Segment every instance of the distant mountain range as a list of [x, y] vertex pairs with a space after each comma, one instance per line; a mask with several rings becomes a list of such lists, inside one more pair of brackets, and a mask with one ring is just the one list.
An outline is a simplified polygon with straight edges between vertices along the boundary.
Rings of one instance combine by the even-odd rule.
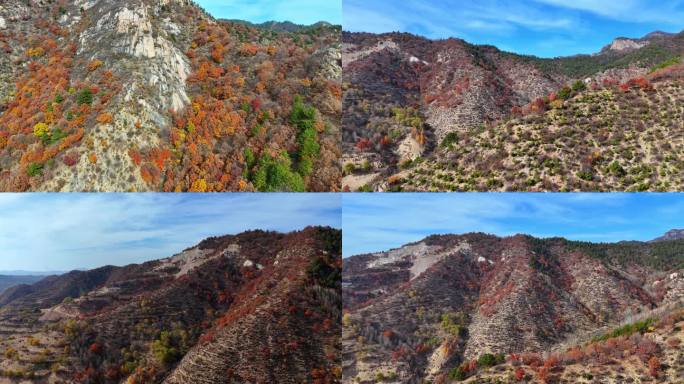
[[60, 275], [65, 273], [68, 271], [41, 271], [19, 270], [0, 270], [0, 275], [21, 276], [39, 276]]
[[16, 274], [17, 275], [0, 272], [0, 294], [7, 289], [17, 285], [26, 284], [32, 284], [42, 279], [47, 275], [40, 275], [20, 274], [22, 275]]
[[304, 25], [298, 24], [288, 21], [283, 22], [271, 21], [260, 23], [254, 23], [244, 20], [230, 19], [226, 19], [227, 22], [242, 24], [255, 28], [280, 32], [293, 33], [308, 29], [313, 29], [325, 27], [333, 27], [334, 25], [325, 21], [321, 21], [311, 25]]

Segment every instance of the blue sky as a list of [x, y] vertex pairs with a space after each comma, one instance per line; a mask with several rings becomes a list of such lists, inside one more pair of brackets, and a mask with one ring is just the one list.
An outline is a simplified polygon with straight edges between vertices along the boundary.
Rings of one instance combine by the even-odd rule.
[[684, 29], [684, 0], [452, 0], [427, 1], [422, 0], [343, 0], [344, 30], [381, 33], [395, 31], [409, 32], [432, 38], [458, 37], [473, 43], [494, 45], [504, 50], [543, 57], [550, 57], [596, 53], [616, 37], [640, 37], [655, 30], [678, 32]]
[[213, 194], [41, 194], [27, 193], [23, 194], [0, 194], [0, 270], [59, 271], [92, 268], [104, 265], [123, 265], [170, 256], [212, 235], [234, 234], [250, 229], [264, 229], [282, 231], [296, 230], [311, 225], [326, 225], [341, 228], [340, 194], [247, 194], [235, 193]]
[[260, 23], [268, 21], [290, 21], [297, 24], [310, 25], [321, 21], [325, 21], [335, 24], [342, 24], [342, 17], [341, 0], [197, 0], [195, 1], [215, 17], [219, 18], [247, 20], [256, 23]]
[[674, 228], [684, 228], [684, 194], [668, 194], [646, 193], [635, 194], [617, 193], [598, 194], [582, 193], [568, 193], [554, 194], [532, 193], [415, 194], [411, 193], [391, 194], [355, 194], [343, 194], [343, 252], [345, 257], [358, 254], [386, 250], [419, 240], [431, 234], [481, 232], [505, 236], [523, 233], [539, 237], [561, 236], [569, 239], [597, 242], [612, 242], [624, 240], [651, 240]]

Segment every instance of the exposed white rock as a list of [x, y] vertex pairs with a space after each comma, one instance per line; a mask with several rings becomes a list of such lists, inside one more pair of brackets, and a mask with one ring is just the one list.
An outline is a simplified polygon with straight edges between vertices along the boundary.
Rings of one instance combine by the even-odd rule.
[[421, 63], [425, 65], [429, 65], [428, 61], [422, 60], [414, 56], [412, 56], [409, 58], [409, 62], [412, 63]]
[[250, 260], [245, 260], [243, 264], [243, 267], [252, 267], [254, 266], [254, 262]]
[[181, 30], [179, 26], [168, 19], [164, 19], [164, 23], [163, 25], [164, 27], [170, 34], [177, 35], [181, 33]]
[[333, 44], [332, 46], [319, 48], [317, 51], [315, 51], [307, 61], [319, 68], [317, 71], [317, 75], [331, 79], [341, 79], [342, 75], [342, 68], [341, 64], [342, 60], [342, 53], [339, 45]]
[[185, 275], [194, 268], [203, 264], [212, 258], [207, 257], [211, 252], [211, 250], [202, 250], [197, 247], [193, 247], [169, 258], [162, 259], [160, 265], [155, 268], [156, 271], [161, 271], [170, 267], [177, 267], [181, 270], [174, 276], [179, 277]]
[[433, 379], [435, 375], [442, 371], [448, 362], [451, 355], [450, 349], [447, 341], [445, 341], [432, 353], [428, 359], [428, 363], [426, 369], [426, 373], [428, 381], [429, 380]]
[[469, 252], [471, 248], [470, 244], [466, 242], [461, 242], [453, 248], [446, 249], [438, 251], [434, 251], [441, 247], [434, 246], [428, 249], [425, 253], [416, 255], [410, 270], [411, 281], [412, 280], [419, 276], [429, 268], [449, 255], [458, 252]]
[[609, 49], [616, 51], [620, 51], [632, 49], [638, 49], [645, 46], [649, 44], [649, 43], [645, 41], [643, 42], [639, 42], [634, 40], [618, 38], [613, 41]]
[[5, 29], [6, 27], [6, 23], [5, 19], [1, 16], [0, 17], [0, 29]]
[[357, 50], [357, 46], [353, 44], [342, 44], [342, 55], [343, 67], [345, 67], [349, 64], [353, 62], [364, 58], [374, 53], [379, 52], [385, 49], [394, 50], [399, 50], [398, 44], [391, 40], [382, 40], [384, 41], [379, 41], [376, 45], [365, 49]]
[[670, 280], [673, 280], [678, 278], [679, 276], [679, 274], [677, 273], [673, 273], [669, 275]]
[[234, 244], [230, 244], [223, 252], [223, 255], [226, 256], [230, 254], [234, 254], [232, 255], [239, 253], [239, 252], [241, 248], [239, 244], [235, 243], [232, 243]]
[[132, 28], [147, 34], [151, 29], [151, 24], [148, 17], [146, 7], [140, 7], [134, 10], [126, 8], [121, 9], [114, 17], [118, 20], [117, 25], [117, 33], [127, 33]]
[[480, 255], [477, 259], [477, 262], [480, 263], [489, 263], [491, 265], [495, 264], [494, 263], [492, 260], [485, 258], [481, 256]]
[[60, 321], [64, 319], [77, 318], [79, 315], [79, 311], [65, 304], [59, 304], [53, 307], [45, 309], [41, 309], [42, 316], [38, 320], [45, 322], [55, 322]]
[[159, 5], [162, 6], [167, 5], [171, 3], [175, 3], [183, 5], [187, 5], [191, 2], [188, 0], [159, 0]]
[[[190, 101], [185, 88], [185, 83], [191, 71], [190, 63], [185, 55], [174, 45], [172, 36], [180, 33], [180, 27], [175, 23], [154, 20], [147, 5], [142, 4], [134, 8], [122, 7], [103, 13], [94, 26], [84, 31], [80, 37], [79, 53], [87, 53], [92, 56], [98, 49], [106, 54], [113, 52], [128, 55], [132, 58], [122, 58], [121, 61], [129, 61], [134, 65], [142, 66], [143, 71], [135, 72], [135, 78], [125, 83], [122, 94], [127, 102], [140, 98], [141, 94], [156, 95], [155, 99], [147, 99], [145, 107], [148, 115], [154, 116], [156, 111], [165, 111], [169, 109], [182, 110]], [[166, 126], [166, 122], [155, 119], [154, 124]]]
[[359, 175], [352, 174], [344, 176], [342, 181], [342, 185], [348, 187], [352, 191], [358, 190], [360, 188], [365, 185], [372, 185], [376, 181], [380, 179], [383, 174], [376, 172], [374, 173]]
[[401, 141], [395, 150], [395, 152], [398, 156], [401, 162], [408, 160], [412, 161], [421, 156], [424, 148], [421, 144], [417, 142], [413, 136], [409, 134]]
[[432, 266], [442, 260], [447, 256], [456, 252], [469, 252], [471, 248], [470, 244], [466, 242], [462, 242], [451, 248], [445, 249], [440, 246], [434, 245], [428, 245], [422, 242], [416, 244], [408, 245], [398, 249], [391, 250], [387, 252], [373, 254], [379, 257], [367, 264], [367, 268], [373, 268], [401, 261], [410, 261], [412, 264], [410, 268], [410, 279], [415, 279]]
[[84, 9], [84, 10], [88, 10], [94, 6], [98, 1], [99, 0], [76, 0], [75, 3], [78, 7]]
[[368, 263], [367, 268], [374, 268], [385, 265], [394, 263], [405, 259], [410, 256], [425, 254], [432, 251], [436, 251], [440, 247], [426, 245], [424, 242], [420, 242], [420, 243], [409, 245], [382, 253], [375, 254], [374, 256], [379, 256], [378, 258]]

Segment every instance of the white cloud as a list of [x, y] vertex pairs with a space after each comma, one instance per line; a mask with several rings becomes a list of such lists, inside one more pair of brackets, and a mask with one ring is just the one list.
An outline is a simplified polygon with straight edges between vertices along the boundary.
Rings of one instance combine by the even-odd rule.
[[558, 29], [577, 29], [577, 20], [559, 12], [551, 14], [544, 13], [534, 7], [518, 2], [510, 2], [498, 0], [472, 1], [456, 1], [430, 2], [415, 0], [404, 0], [400, 6], [391, 7], [385, 1], [376, 3], [359, 0], [343, 0], [344, 30], [380, 33], [399, 30], [404, 31], [410, 30], [431, 38], [458, 37], [467, 38], [470, 33], [484, 31], [497, 34], [509, 33], [518, 28], [528, 28], [533, 30]]
[[561, 0], [534, 0], [538, 2], [564, 8], [588, 12], [607, 18], [621, 21], [632, 22], [658, 22], [670, 24], [680, 24], [684, 14], [681, 9], [683, 1], [677, 0], [653, 1], [639, 0], [602, 1], [592, 0], [575, 0], [571, 1]]

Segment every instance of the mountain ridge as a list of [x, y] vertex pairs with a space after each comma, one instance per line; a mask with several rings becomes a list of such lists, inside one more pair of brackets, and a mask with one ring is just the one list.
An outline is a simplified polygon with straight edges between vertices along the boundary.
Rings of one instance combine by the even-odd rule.
[[228, 22], [245, 24], [257, 28], [266, 29], [281, 32], [294, 32], [306, 29], [313, 29], [323, 27], [337, 27], [337, 25], [322, 20], [312, 24], [299, 24], [289, 21], [278, 21], [274, 20], [257, 23], [248, 20], [230, 19], [220, 19]]

